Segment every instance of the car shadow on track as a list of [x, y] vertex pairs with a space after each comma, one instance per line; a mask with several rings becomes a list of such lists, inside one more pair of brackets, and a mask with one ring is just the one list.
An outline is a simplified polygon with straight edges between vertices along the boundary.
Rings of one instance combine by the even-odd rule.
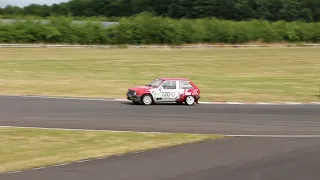
[[[159, 103], [150, 105], [151, 106], [189, 106], [185, 104], [168, 103]], [[143, 103], [137, 104], [135, 104], [131, 102], [119, 102], [122, 104], [126, 105], [141, 106], [147, 106], [142, 104]], [[194, 104], [197, 105], [199, 104]]]

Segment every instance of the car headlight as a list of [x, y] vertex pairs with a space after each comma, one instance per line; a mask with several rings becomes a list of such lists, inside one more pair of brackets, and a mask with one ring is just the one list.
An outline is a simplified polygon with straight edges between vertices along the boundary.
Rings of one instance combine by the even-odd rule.
[[134, 95], [136, 95], [136, 91], [130, 90], [129, 90], [127, 94]]

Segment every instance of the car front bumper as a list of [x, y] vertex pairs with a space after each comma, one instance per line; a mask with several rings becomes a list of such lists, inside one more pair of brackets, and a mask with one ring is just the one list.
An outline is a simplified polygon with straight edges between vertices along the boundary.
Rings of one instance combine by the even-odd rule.
[[134, 102], [140, 102], [141, 98], [141, 96], [137, 95], [134, 93], [127, 92], [126, 95], [127, 99]]

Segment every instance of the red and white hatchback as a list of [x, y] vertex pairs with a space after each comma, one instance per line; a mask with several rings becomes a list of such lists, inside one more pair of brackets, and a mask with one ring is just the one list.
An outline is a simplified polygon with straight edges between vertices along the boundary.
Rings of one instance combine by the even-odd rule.
[[185, 78], [159, 78], [152, 81], [151, 83], [144, 86], [140, 86], [129, 88], [127, 94], [126, 92], [127, 99], [131, 101], [135, 104], [139, 104], [141, 103], [145, 105], [149, 105], [157, 103], [173, 103], [182, 104], [184, 103], [188, 105], [194, 105], [196, 102], [198, 105], [198, 101], [200, 98], [200, 91], [198, 87], [190, 80]]

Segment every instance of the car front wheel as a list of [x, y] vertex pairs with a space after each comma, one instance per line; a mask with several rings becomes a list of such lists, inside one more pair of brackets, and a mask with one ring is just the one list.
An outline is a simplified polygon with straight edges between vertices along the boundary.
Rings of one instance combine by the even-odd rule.
[[145, 94], [142, 98], [142, 103], [145, 105], [151, 105], [152, 103], [152, 96], [148, 94], [146, 96]]
[[190, 106], [195, 104], [195, 100], [194, 96], [187, 96], [185, 100], [185, 102], [187, 105], [191, 105]]

